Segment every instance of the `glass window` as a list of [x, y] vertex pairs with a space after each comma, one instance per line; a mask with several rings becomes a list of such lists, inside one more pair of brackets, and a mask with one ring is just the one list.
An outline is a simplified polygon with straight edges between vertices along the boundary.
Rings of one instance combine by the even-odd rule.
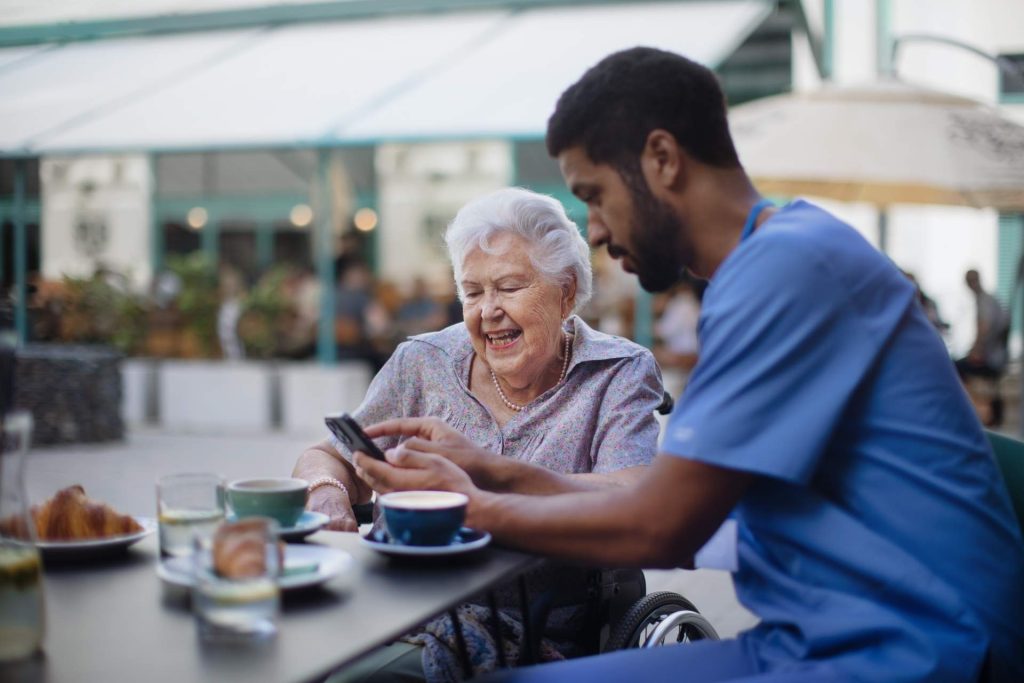
[[1015, 96], [1014, 99], [1024, 96], [1024, 54], [1009, 54], [999, 56], [1002, 62], [1000, 70], [1000, 91], [1003, 96], [1008, 95]]
[[[25, 170], [26, 174], [25, 185], [25, 197], [40, 197], [39, 158], [25, 159]], [[15, 160], [11, 159], [0, 159], [0, 197], [9, 197], [14, 195]]]

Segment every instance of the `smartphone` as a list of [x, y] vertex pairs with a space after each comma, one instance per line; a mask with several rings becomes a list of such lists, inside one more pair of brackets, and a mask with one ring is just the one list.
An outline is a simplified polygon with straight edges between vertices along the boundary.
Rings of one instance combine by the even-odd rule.
[[376, 459], [383, 461], [386, 460], [384, 454], [380, 449], [365, 433], [359, 424], [347, 413], [326, 415], [324, 422], [335, 436], [352, 451], [360, 451]]

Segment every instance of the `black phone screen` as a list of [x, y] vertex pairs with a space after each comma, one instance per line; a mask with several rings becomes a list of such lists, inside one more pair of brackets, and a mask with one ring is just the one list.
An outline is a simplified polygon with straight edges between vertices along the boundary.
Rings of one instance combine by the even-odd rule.
[[325, 423], [335, 436], [352, 451], [360, 451], [379, 460], [385, 460], [383, 452], [365, 433], [357, 422], [347, 413], [325, 416]]

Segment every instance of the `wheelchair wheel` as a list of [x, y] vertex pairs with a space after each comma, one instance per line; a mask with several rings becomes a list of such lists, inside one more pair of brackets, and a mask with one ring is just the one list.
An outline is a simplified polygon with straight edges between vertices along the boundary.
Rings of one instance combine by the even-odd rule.
[[605, 645], [605, 651], [682, 643], [703, 639], [718, 639], [717, 633], [708, 621], [700, 615], [695, 606], [683, 596], [673, 592], [655, 592], [644, 597], [631, 608], [615, 626]]

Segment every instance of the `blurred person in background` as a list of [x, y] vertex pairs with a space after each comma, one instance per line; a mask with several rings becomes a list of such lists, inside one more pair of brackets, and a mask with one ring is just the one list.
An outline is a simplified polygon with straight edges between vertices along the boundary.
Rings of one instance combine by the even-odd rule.
[[242, 312], [242, 304], [245, 293], [245, 286], [242, 274], [233, 266], [222, 264], [218, 271], [220, 304], [217, 313], [216, 331], [223, 357], [229, 360], [241, 360], [245, 358], [245, 351], [238, 332], [238, 325]]
[[[664, 394], [657, 366], [651, 352], [629, 341], [594, 331], [575, 314], [591, 297], [592, 278], [589, 249], [558, 201], [520, 188], [506, 188], [476, 199], [461, 209], [445, 233], [465, 321], [438, 332], [416, 336], [402, 344], [373, 381], [354, 417], [364, 425], [402, 416], [432, 416], [494, 451], [493, 459], [461, 462], [482, 487], [528, 494], [605, 489], [624, 485], [639, 476], [654, 455], [659, 428], [653, 415]], [[347, 449], [333, 437], [301, 454], [293, 475], [312, 482], [308, 508], [331, 516], [329, 529], [357, 531], [352, 504], [369, 502], [372, 490], [356, 476]], [[371, 680], [381, 667], [433, 681], [459, 678], [454, 627], [446, 616], [435, 620], [409, 641], [384, 649], [338, 680]], [[494, 669], [498, 661], [486, 607], [471, 605], [460, 608], [460, 619], [477, 673]], [[584, 607], [556, 609], [547, 623], [564, 637], [541, 642], [542, 658], [549, 661], [573, 653], [572, 634], [580, 631]], [[508, 661], [516, 662], [523, 631], [514, 584], [498, 591]], [[546, 568], [527, 577], [532, 594], [556, 585], [581, 585], [586, 573], [581, 569], [556, 571]], [[394, 446], [398, 440], [383, 439], [382, 448]]]
[[387, 321], [387, 313], [373, 296], [373, 277], [368, 266], [360, 261], [349, 262], [340, 275], [335, 295], [335, 317], [334, 324], [338, 360], [365, 360], [377, 372], [384, 363], [374, 344], [374, 338]]
[[936, 329], [940, 335], [944, 335], [949, 331], [950, 327], [949, 323], [942, 318], [936, 301], [925, 293], [916, 277], [913, 273], [907, 271], [903, 271], [905, 276], [913, 283], [917, 291], [917, 299], [929, 321]]
[[366, 255], [365, 238], [364, 234], [350, 227], [350, 229], [341, 235], [337, 242], [338, 250], [334, 262], [334, 271], [336, 278], [341, 278], [350, 264], [366, 264], [368, 260]]
[[395, 324], [398, 334], [402, 338], [432, 331], [436, 331], [445, 327], [446, 317], [445, 311], [439, 303], [431, 297], [427, 281], [421, 276], [417, 276], [412, 280], [410, 295], [400, 306], [395, 317]]
[[444, 281], [445, 288], [441, 300], [446, 322], [445, 327], [463, 322], [462, 304], [459, 298], [457, 289], [454, 283], [454, 271], [449, 271], [450, 277]]
[[697, 363], [699, 350], [698, 329], [700, 310], [699, 285], [690, 278], [683, 278], [659, 299], [662, 309], [654, 328], [656, 339], [654, 354], [665, 375], [666, 390], [677, 400], [684, 388], [690, 372]]
[[581, 315], [595, 328], [605, 333], [629, 338], [633, 337], [634, 312], [636, 293], [636, 283], [620, 270], [606, 253], [598, 251], [593, 255], [594, 287], [594, 295], [591, 301]]
[[[974, 341], [967, 355], [956, 361], [956, 368], [962, 379], [969, 383], [973, 377], [986, 381], [982, 390], [968, 385], [973, 398], [980, 399], [983, 410], [978, 412], [986, 426], [999, 426], [1003, 421], [1004, 404], [998, 382], [1006, 370], [1008, 362], [1008, 339], [1010, 328], [1010, 315], [998, 300], [983, 289], [978, 271], [971, 269], [966, 272], [964, 282], [974, 295], [976, 311], [976, 332]], [[977, 396], [985, 392], [988, 396]]]
[[283, 283], [283, 294], [287, 304], [287, 317], [279, 332], [279, 356], [297, 361], [314, 357], [316, 351], [321, 290], [320, 283], [309, 264], [302, 264], [291, 268]]

